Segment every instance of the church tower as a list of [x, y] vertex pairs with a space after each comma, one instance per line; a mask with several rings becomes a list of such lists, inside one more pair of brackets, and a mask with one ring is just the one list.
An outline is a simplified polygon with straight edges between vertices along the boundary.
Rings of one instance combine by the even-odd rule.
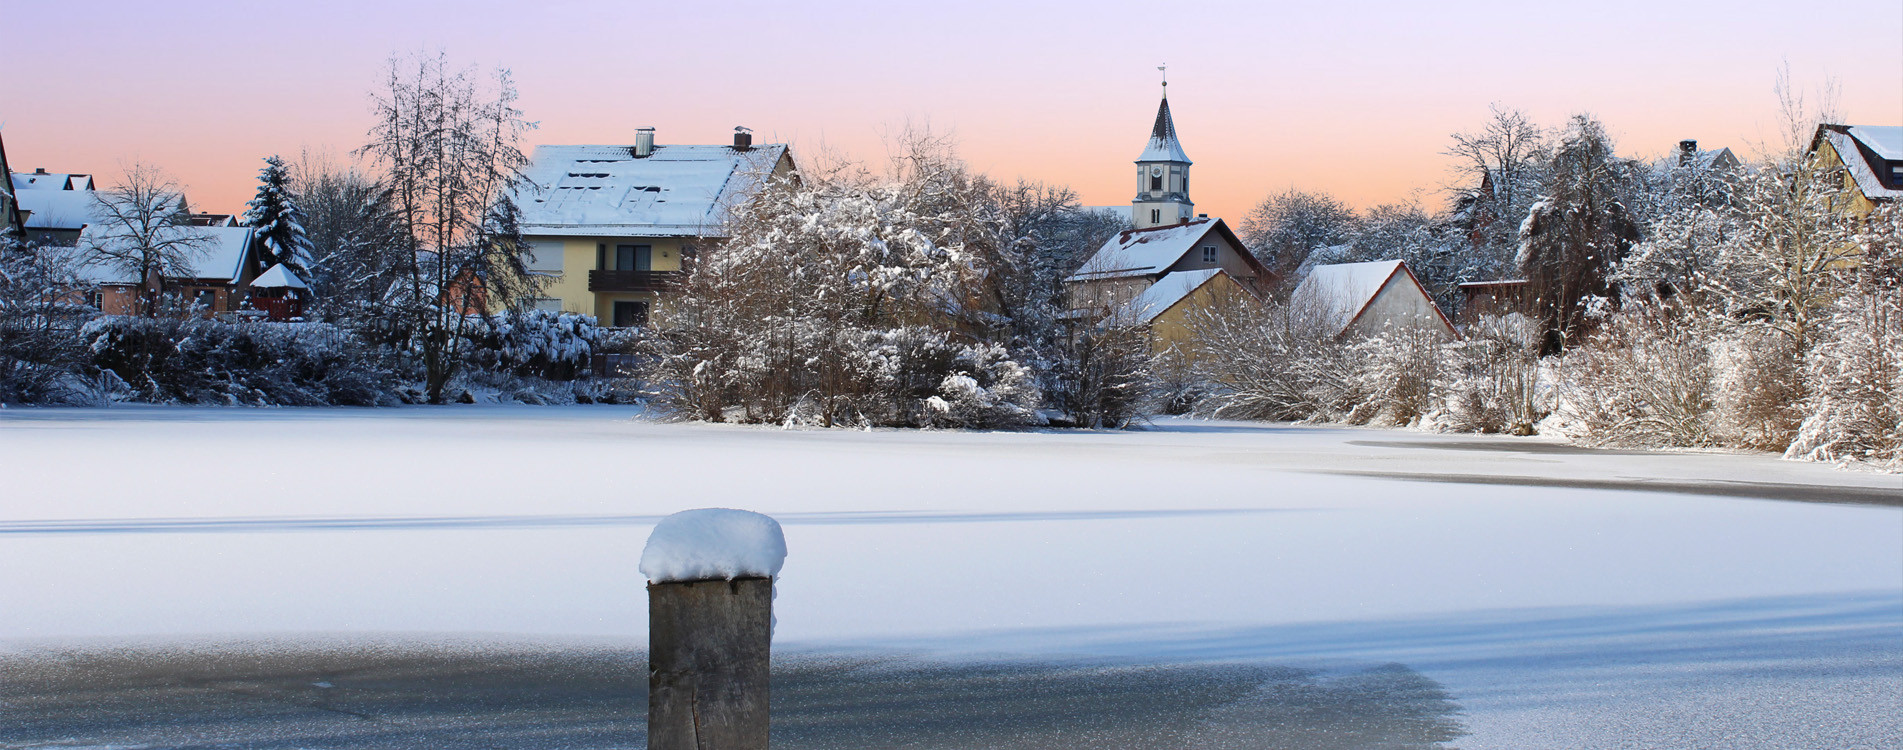
[[1195, 218], [1194, 205], [1189, 197], [1188, 185], [1191, 162], [1178, 142], [1167, 98], [1167, 83], [1165, 79], [1162, 98], [1147, 146], [1136, 161], [1139, 180], [1138, 191], [1133, 201], [1132, 219], [1137, 229], [1176, 224]]

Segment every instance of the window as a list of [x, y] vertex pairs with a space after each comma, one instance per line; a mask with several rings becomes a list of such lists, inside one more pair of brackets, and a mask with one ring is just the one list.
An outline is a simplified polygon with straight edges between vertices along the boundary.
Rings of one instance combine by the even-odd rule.
[[1890, 172], [1891, 184], [1894, 186], [1903, 187], [1903, 165], [1891, 165]]
[[650, 245], [616, 245], [614, 270], [623, 271], [652, 271], [652, 249]]
[[526, 243], [525, 263], [528, 271], [540, 273], [559, 273], [563, 270], [562, 259], [562, 243], [558, 240], [531, 240]]
[[1202, 247], [1203, 262], [1212, 264], [1216, 262], [1218, 257], [1218, 250], [1216, 246], [1212, 245], [1207, 245]]
[[1161, 224], [1160, 209], [1151, 209], [1150, 222], [1153, 224]]
[[1152, 175], [1150, 179], [1150, 190], [1155, 191], [1161, 191], [1163, 188], [1163, 178], [1159, 175]]
[[534, 309], [542, 311], [553, 312], [558, 313], [562, 311], [562, 300], [558, 298], [537, 298], [534, 303]]
[[648, 318], [649, 304], [644, 301], [614, 301], [613, 306], [613, 323], [615, 327], [638, 327], [646, 325]]
[[212, 289], [198, 289], [193, 292], [194, 305], [202, 308], [206, 310], [216, 310], [216, 291]]

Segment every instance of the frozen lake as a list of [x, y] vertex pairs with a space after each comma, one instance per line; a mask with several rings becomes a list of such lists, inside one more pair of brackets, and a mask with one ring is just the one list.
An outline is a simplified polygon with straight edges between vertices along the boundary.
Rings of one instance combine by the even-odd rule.
[[[535, 674], [551, 658], [624, 691], [646, 635], [640, 547], [656, 519], [683, 508], [726, 506], [771, 513], [784, 523], [790, 553], [778, 588], [776, 648], [787, 657], [775, 746], [814, 747], [879, 726], [922, 747], [1031, 745], [1054, 726], [1117, 746], [1253, 747], [1350, 737], [1337, 746], [1432, 746], [1457, 729], [1459, 747], [1898, 747], [1903, 733], [1903, 478], [1741, 455], [1586, 451], [1543, 440], [1168, 420], [1147, 431], [1016, 433], [791, 431], [642, 422], [626, 408], [451, 407], [370, 411], [134, 408], [0, 411], [0, 676], [0, 712], [34, 719], [0, 726], [0, 746], [59, 741], [167, 745], [184, 741], [115, 714], [69, 708], [79, 683], [138, 704], [157, 674], [243, 682], [292, 706], [306, 706], [310, 683], [350, 662], [396, 697], [476, 656], [484, 672]], [[931, 729], [950, 696], [990, 696], [993, 717], [1021, 693], [1078, 697], [1067, 710], [988, 723], [990, 736]], [[871, 684], [887, 695], [940, 695], [900, 711], [840, 713], [845, 697]], [[1176, 733], [1145, 739], [1088, 722], [1140, 715], [1146, 706]], [[552, 718], [535, 726], [591, 727], [569, 738], [586, 746], [628, 746], [639, 734]], [[1307, 704], [1315, 735], [1255, 736]], [[237, 662], [280, 665], [266, 677], [204, 670]], [[357, 715], [399, 715], [420, 702], [393, 698]], [[398, 668], [364, 653], [404, 653]]]

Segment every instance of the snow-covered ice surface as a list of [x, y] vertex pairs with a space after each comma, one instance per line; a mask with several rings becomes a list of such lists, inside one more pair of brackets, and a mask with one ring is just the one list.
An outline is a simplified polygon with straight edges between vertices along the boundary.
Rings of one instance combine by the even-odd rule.
[[771, 516], [750, 511], [721, 508], [704, 508], [677, 512], [658, 521], [645, 543], [638, 569], [651, 583], [777, 576], [782, 567], [787, 553], [782, 528]]
[[[1012, 433], [795, 431], [643, 422], [618, 407], [458, 407], [384, 410], [0, 410], [0, 673], [0, 712], [41, 706], [35, 735], [0, 727], [0, 745], [73, 740], [160, 745], [182, 741], [64, 723], [50, 686], [137, 643], [168, 660], [166, 643], [238, 644], [266, 638], [284, 648], [342, 638], [533, 644], [538, 653], [613, 654], [645, 643], [646, 611], [637, 551], [658, 520], [683, 508], [747, 507], [780, 520], [791, 552], [778, 583], [776, 650], [797, 662], [786, 673], [816, 705], [876, 685], [893, 711], [955, 712], [948, 695], [1012, 695], [1019, 687], [1091, 711], [1190, 717], [1170, 744], [1239, 748], [1263, 741], [1242, 727], [1291, 726], [1290, 715], [1355, 717], [1327, 700], [1401, 701], [1401, 719], [1457, 722], [1460, 748], [1690, 747], [1900, 747], [1903, 737], [1903, 478], [1744, 455], [1588, 451], [1541, 440], [1168, 420], [1149, 431]], [[872, 714], [825, 719], [794, 704], [776, 716], [776, 746], [825, 747], [825, 726], [877, 724]], [[1134, 669], [1186, 703], [1094, 700], [1132, 686]], [[87, 674], [88, 684], [151, 684], [137, 664]], [[1013, 744], [947, 729], [940, 747]], [[1314, 730], [1351, 748], [1357, 720]], [[904, 704], [914, 688], [937, 703]], [[1039, 711], [1021, 709], [1027, 738]], [[939, 726], [919, 717], [909, 737]], [[578, 660], [626, 668], [607, 656]]]

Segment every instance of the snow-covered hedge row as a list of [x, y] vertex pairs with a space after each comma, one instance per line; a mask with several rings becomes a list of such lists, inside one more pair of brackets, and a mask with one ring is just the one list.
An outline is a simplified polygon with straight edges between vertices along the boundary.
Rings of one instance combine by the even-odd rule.
[[600, 337], [600, 330], [592, 316], [542, 310], [527, 310], [519, 312], [484, 317], [473, 336], [476, 347], [470, 353], [471, 364], [482, 370], [511, 372], [521, 376], [565, 381], [574, 379], [586, 373]]
[[373, 405], [394, 402], [392, 370], [345, 329], [322, 323], [272, 324], [234, 324], [216, 320], [106, 316], [89, 321], [78, 334], [91, 354], [93, 364], [118, 388], [122, 397], [146, 402], [251, 405]]

